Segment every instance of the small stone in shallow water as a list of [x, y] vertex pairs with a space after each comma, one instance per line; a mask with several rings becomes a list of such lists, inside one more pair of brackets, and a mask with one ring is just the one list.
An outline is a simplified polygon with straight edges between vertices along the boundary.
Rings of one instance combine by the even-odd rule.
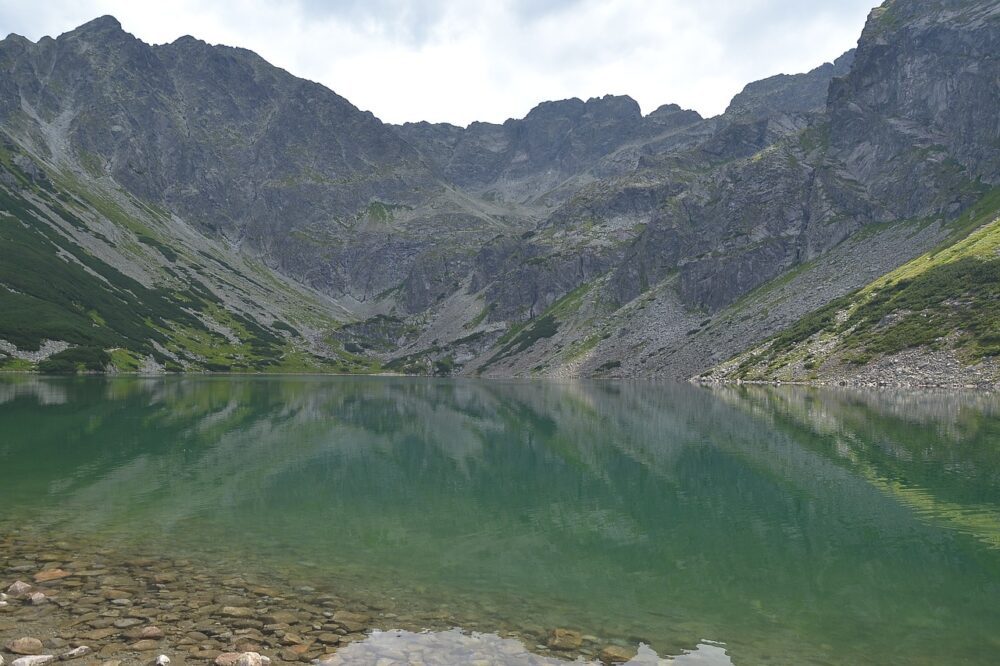
[[271, 662], [270, 658], [262, 655], [256, 652], [251, 651], [240, 654], [235, 666], [269, 666]]
[[34, 580], [39, 583], [59, 580], [73, 575], [61, 569], [46, 569], [39, 572], [34, 576]]
[[252, 617], [256, 614], [252, 608], [245, 607], [226, 606], [222, 608], [221, 613], [224, 616], [236, 618], [248, 618]]
[[35, 592], [28, 595], [29, 602], [33, 605], [40, 605], [45, 603], [49, 600], [44, 593], [39, 592]]
[[59, 659], [65, 661], [80, 658], [89, 654], [92, 652], [91, 648], [84, 645], [68, 651], [60, 655], [59, 654]]
[[333, 616], [333, 621], [341, 626], [349, 632], [363, 631], [370, 619], [368, 615], [361, 614], [348, 611], [336, 611]]
[[611, 664], [624, 663], [630, 661], [637, 654], [636, 650], [619, 646], [610, 645], [603, 648], [599, 654], [599, 659], [606, 664]]
[[166, 655], [161, 654], [157, 656], [153, 663], [157, 666], [168, 666], [171, 662], [170, 658]]
[[43, 644], [39, 639], [31, 637], [22, 637], [8, 642], [5, 647], [9, 652], [20, 655], [37, 655], [43, 651]]
[[548, 640], [548, 647], [557, 650], [572, 650], [579, 649], [582, 644], [582, 636], [579, 632], [572, 630], [560, 628], [553, 629]]
[[155, 650], [159, 646], [159, 642], [155, 640], [141, 640], [129, 645], [130, 649], [140, 652]]
[[27, 656], [16, 659], [12, 662], [11, 666], [42, 666], [55, 660], [55, 656], [51, 655], [36, 655], [34, 656]]
[[213, 662], [216, 666], [235, 666], [241, 654], [234, 652], [227, 652], [218, 655]]
[[32, 586], [21, 581], [17, 581], [9, 586], [6, 593], [14, 597], [18, 597], [26, 595], [32, 588]]
[[158, 626], [148, 626], [141, 629], [139, 635], [141, 638], [146, 639], [158, 640], [164, 638], [164, 633]]

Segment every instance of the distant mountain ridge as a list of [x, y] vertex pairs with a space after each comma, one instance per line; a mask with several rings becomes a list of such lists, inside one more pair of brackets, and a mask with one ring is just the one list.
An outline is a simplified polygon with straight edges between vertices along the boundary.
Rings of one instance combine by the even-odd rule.
[[[0, 43], [0, 172], [6, 264], [13, 267], [14, 242], [33, 249], [30, 263], [0, 273], [0, 305], [17, 314], [0, 321], [0, 366], [27, 368], [58, 355], [89, 368], [393, 371], [440, 374], [691, 377], [761, 343], [793, 322], [953, 237], [951, 223], [1000, 184], [998, 64], [1000, 8], [987, 0], [889, 1], [872, 11], [856, 50], [804, 74], [775, 76], [746, 86], [722, 115], [708, 119], [670, 104], [643, 116], [634, 100], [622, 95], [541, 103], [522, 119], [492, 123], [387, 125], [321, 85], [297, 78], [243, 49], [209, 45], [190, 36], [152, 47], [128, 34], [113, 17], [102, 17], [66, 34], [33, 42], [12, 34]], [[119, 299], [153, 299], [107, 275], [126, 275], [165, 299], [155, 313], [140, 315], [149, 336], [119, 311]], [[92, 267], [70, 281], [88, 286], [69, 299], [43, 291], [31, 274], [74, 273], [79, 262]]]

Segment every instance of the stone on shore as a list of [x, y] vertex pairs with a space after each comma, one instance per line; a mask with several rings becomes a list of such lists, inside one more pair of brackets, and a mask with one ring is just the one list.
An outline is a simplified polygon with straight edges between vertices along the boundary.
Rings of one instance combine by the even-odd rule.
[[55, 660], [55, 655], [35, 655], [33, 656], [27, 656], [16, 659], [12, 662], [11, 666], [43, 666]]
[[22, 637], [8, 642], [5, 646], [8, 652], [20, 655], [37, 655], [41, 653], [43, 649], [43, 644], [39, 639], [31, 637]]
[[90, 647], [83, 645], [59, 655], [59, 659], [63, 661], [71, 660], [83, 657], [91, 653], [92, 651]]
[[552, 629], [548, 642], [548, 647], [557, 650], [572, 650], [579, 649], [582, 645], [582, 636], [580, 632], [572, 630], [560, 628]]

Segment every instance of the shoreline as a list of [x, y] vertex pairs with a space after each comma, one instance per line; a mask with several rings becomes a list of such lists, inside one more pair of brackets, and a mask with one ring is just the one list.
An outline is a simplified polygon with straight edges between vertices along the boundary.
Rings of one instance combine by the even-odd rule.
[[[425, 636], [427, 631], [459, 633], [466, 648], [480, 631], [502, 643], [508, 654], [518, 645], [526, 658], [545, 660], [539, 663], [570, 663], [579, 657], [591, 663], [620, 663], [636, 655], [635, 648], [601, 641], [571, 629], [556, 628], [537, 634], [475, 626], [465, 630], [460, 618], [431, 613], [421, 618], [398, 614], [374, 600], [365, 602], [328, 589], [265, 573], [215, 571], [194, 560], [63, 541], [48, 542], [16, 531], [0, 531], [0, 654], [9, 666], [36, 666], [64, 660], [81, 665], [125, 666], [154, 664], [161, 655], [168, 657], [170, 666], [192, 665], [235, 666], [242, 655], [241, 666], [325, 663], [347, 647], [362, 644], [374, 634], [397, 632]], [[33, 658], [52, 655], [51, 662]]]
[[[21, 376], [51, 379], [64, 379], [90, 377], [117, 378], [137, 378], [154, 379], [158, 378], [209, 377], [255, 378], [272, 377], [356, 377], [365, 378], [378, 377], [459, 380], [467, 379], [500, 381], [519, 380], [541, 380], [564, 381], [568, 378], [543, 376], [537, 377], [523, 377], [515, 376], [493, 377], [414, 375], [384, 372], [360, 374], [356, 373], [290, 372], [248, 372], [244, 373], [203, 371], [199, 372], [164, 372], [160, 373], [126, 372], [105, 373], [99, 372], [82, 372], [74, 374], [46, 374], [31, 370], [0, 370], [0, 376]], [[746, 385], [769, 386], [795, 386], [819, 388], [845, 388], [870, 389], [976, 391], [991, 393], [1000, 391], [1000, 382], [974, 384], [957, 382], [952, 383], [875, 381], [856, 381], [841, 379], [819, 380], [778, 380], [711, 378], [696, 376], [686, 380], [678, 379], [672, 381], [702, 386], [737, 386]], [[580, 377], [571, 379], [578, 381], [620, 381], [625, 382], [646, 381], [660, 383], [664, 378], [652, 377]]]
[[737, 386], [744, 385], [767, 386], [793, 386], [823, 388], [835, 388], [917, 390], [971, 391], [991, 393], [1000, 391], [1000, 384], [996, 383], [982, 384], [969, 384], [955, 383], [951, 384], [933, 383], [873, 382], [850, 381], [844, 380], [754, 380], [732, 379], [708, 379], [695, 377], [688, 380], [691, 384], [707, 386]]

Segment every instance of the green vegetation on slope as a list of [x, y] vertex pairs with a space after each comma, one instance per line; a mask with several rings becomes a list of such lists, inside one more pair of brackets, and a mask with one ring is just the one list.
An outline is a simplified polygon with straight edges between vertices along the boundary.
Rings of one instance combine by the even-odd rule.
[[[65, 341], [72, 346], [37, 365], [42, 372], [102, 371], [110, 365], [122, 371], [136, 371], [149, 356], [170, 370], [248, 371], [253, 370], [347, 370], [296, 348], [292, 341], [226, 305], [198, 280], [189, 280], [183, 289], [143, 285], [86, 250], [58, 228], [57, 218], [77, 230], [103, 238], [84, 221], [98, 194], [76, 191], [85, 187], [74, 181], [69, 191], [63, 179], [34, 178], [19, 168], [11, 157], [18, 149], [8, 141], [0, 149], [0, 168], [11, 176], [0, 190], [0, 329], [0, 338], [23, 351], [38, 351], [45, 340]], [[93, 210], [138, 238], [138, 243], [153, 248], [170, 263], [178, 262], [179, 252], [153, 237], [144, 226], [119, 207], [108, 205]], [[33, 365], [0, 352], [0, 368], [21, 370], [32, 369]], [[360, 364], [350, 363], [351, 370], [357, 370]]]
[[946, 345], [958, 351], [961, 358], [970, 363], [1000, 354], [1000, 249], [1000, 190], [993, 190], [953, 224], [955, 231], [950, 242], [907, 263], [854, 293], [847, 295], [804, 317], [775, 337], [759, 351], [745, 355], [737, 371], [737, 377], [745, 379], [766, 379], [802, 352], [805, 342], [816, 339], [832, 341], [823, 358], [808, 359], [809, 367], [816, 367], [826, 358], [837, 356], [848, 362], [864, 364], [881, 355], [893, 354], [914, 347], [942, 348]]

